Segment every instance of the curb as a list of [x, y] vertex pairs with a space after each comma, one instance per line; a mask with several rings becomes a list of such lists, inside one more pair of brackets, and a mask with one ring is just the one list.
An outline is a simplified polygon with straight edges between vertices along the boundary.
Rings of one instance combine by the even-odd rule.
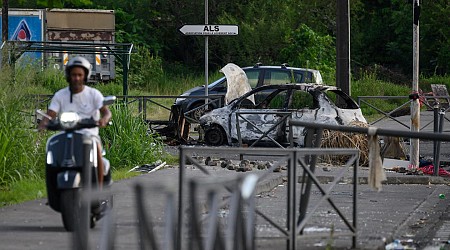
[[[403, 176], [388, 176], [386, 181], [383, 182], [383, 184], [390, 184], [394, 185], [401, 184], [411, 184], [428, 185], [432, 184], [437, 185], [450, 185], [450, 178], [446, 178], [437, 176], [419, 176], [405, 175]], [[326, 184], [335, 181], [335, 176], [315, 176], [321, 184]], [[343, 177], [340, 182], [344, 183], [349, 184], [353, 183], [353, 178], [349, 177]], [[368, 184], [368, 177], [358, 177], [359, 184]], [[302, 176], [298, 176], [298, 183], [303, 183]]]

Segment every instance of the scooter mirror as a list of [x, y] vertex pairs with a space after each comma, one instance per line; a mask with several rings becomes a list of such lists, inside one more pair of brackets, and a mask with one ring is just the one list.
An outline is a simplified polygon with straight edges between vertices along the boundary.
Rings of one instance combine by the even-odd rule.
[[103, 105], [110, 105], [114, 104], [115, 100], [116, 100], [116, 96], [106, 96], [105, 98], [104, 96]]

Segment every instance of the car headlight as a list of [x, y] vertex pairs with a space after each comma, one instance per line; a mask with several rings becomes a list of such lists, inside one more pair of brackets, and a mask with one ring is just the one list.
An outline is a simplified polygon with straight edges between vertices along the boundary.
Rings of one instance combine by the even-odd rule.
[[182, 97], [184, 96], [188, 96], [191, 94], [186, 92], [182, 94], [181, 93], [180, 97], [176, 98], [175, 103], [176, 104], [180, 104], [180, 102], [182, 102], [187, 99]]
[[65, 112], [60, 115], [60, 121], [61, 127], [65, 129], [69, 129], [74, 128], [77, 124], [79, 122], [80, 118], [78, 114], [74, 112]]

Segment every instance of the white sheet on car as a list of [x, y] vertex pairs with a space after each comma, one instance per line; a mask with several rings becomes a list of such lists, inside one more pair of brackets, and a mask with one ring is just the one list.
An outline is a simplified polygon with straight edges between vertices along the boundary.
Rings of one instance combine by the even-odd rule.
[[[220, 71], [224, 74], [227, 80], [227, 92], [225, 96], [225, 104], [227, 104], [231, 101], [243, 95], [251, 90], [251, 86], [249, 85], [247, 76], [245, 72], [237, 65], [232, 63], [229, 63], [223, 67]], [[254, 96], [252, 95], [247, 98], [249, 100], [254, 104], [255, 104]]]

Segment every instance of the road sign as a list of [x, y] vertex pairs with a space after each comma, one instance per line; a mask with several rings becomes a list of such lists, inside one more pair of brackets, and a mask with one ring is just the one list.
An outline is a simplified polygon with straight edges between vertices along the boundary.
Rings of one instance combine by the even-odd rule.
[[238, 26], [236, 25], [208, 25], [204, 24], [206, 25], [185, 25], [180, 28], [179, 31], [185, 35], [198, 35], [202, 36], [219, 35], [238, 35]]

